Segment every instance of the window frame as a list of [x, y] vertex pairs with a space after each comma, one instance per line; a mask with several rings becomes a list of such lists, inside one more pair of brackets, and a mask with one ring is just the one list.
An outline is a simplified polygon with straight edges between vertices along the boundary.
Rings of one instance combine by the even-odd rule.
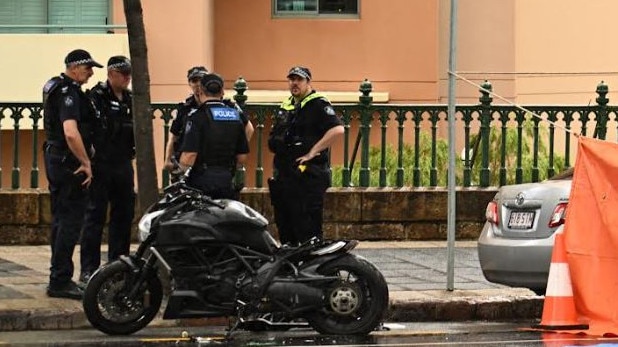
[[[52, 24], [52, 7], [54, 7], [54, 0], [40, 0], [44, 4], [39, 7], [39, 13], [44, 19], [44, 24], [41, 22], [34, 24], [33, 23], [23, 24], [25, 19], [22, 16], [26, 13], [17, 12], [13, 13], [19, 18], [12, 23], [20, 23], [18, 24], [0, 23], [0, 34], [61, 34], [65, 33], [70, 34], [104, 34], [109, 33], [111, 29], [119, 26], [110, 25], [111, 16], [113, 12], [112, 8], [113, 4], [113, 0], [94, 0], [105, 6], [105, 12], [101, 11], [98, 15], [104, 15], [105, 24], [82, 24], [80, 19], [85, 12], [80, 12], [71, 18], [71, 22], [63, 24]], [[55, 8], [57, 10], [62, 8], [62, 1], [59, 1]], [[80, 3], [80, 6], [85, 4], [80, 0], [72, 0]], [[79, 11], [83, 11], [81, 6]]]
[[324, 18], [351, 19], [359, 19], [360, 17], [361, 0], [355, 0], [357, 4], [357, 9], [356, 13], [319, 13], [320, 3], [321, 0], [316, 0], [317, 4], [317, 9], [314, 11], [278, 11], [277, 8], [278, 2], [281, 0], [271, 0], [272, 17], [278, 19], [310, 18], [315, 18], [320, 19]]

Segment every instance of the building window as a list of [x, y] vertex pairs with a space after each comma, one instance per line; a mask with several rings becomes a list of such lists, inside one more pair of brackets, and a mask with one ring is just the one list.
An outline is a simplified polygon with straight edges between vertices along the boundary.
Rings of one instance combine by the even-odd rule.
[[274, 0], [274, 5], [273, 7], [275, 16], [310, 16], [333, 15], [340, 15], [357, 17], [359, 13], [359, 0]]
[[[108, 31], [104, 26], [108, 24], [109, 10], [109, 0], [0, 0], [0, 33], [104, 33]], [[92, 28], [92, 26], [101, 26], [101, 28]]]

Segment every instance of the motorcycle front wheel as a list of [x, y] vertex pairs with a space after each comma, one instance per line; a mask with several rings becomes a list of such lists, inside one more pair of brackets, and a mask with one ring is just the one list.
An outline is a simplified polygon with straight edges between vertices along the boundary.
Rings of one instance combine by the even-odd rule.
[[307, 320], [312, 327], [321, 334], [338, 335], [366, 335], [375, 329], [380, 323], [388, 307], [389, 301], [388, 287], [383, 276], [375, 266], [363, 258], [349, 254], [324, 265], [318, 269], [319, 273], [326, 276], [335, 276], [340, 278], [332, 283], [324, 290], [324, 305], [322, 309], [307, 316]]
[[[83, 306], [86, 317], [95, 328], [109, 335], [126, 335], [138, 331], [151, 322], [158, 312], [161, 305], [163, 295], [161, 282], [156, 275], [151, 275], [139, 285], [135, 283], [139, 275], [132, 273], [128, 265], [121, 261], [115, 261], [97, 271], [89, 281], [84, 293]], [[133, 296], [131, 292], [137, 286], [137, 290]]]

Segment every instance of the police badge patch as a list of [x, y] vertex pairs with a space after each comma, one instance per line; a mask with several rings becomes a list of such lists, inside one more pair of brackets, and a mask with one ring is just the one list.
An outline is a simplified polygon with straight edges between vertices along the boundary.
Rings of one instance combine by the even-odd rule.
[[43, 90], [44, 93], [49, 93], [53, 86], [55, 86], [57, 82], [55, 79], [51, 79], [44, 85]]
[[67, 96], [66, 98], [65, 96], [64, 102], [65, 106], [69, 107], [73, 105], [74, 103], [73, 98], [71, 96]]
[[324, 108], [324, 112], [325, 111], [327, 115], [333, 116], [337, 114], [336, 113], [333, 107], [329, 105]]
[[234, 109], [222, 107], [212, 107], [210, 110], [214, 121], [239, 121], [240, 119], [238, 112]]

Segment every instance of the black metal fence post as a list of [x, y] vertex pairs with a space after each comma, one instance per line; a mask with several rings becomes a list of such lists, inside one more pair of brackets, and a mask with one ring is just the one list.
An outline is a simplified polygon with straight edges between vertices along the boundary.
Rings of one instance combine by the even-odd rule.
[[596, 99], [597, 105], [598, 103], [597, 110], [598, 108], [597, 115], [595, 131], [595, 137], [600, 139], [605, 140], [607, 131], [608, 114], [607, 109], [607, 105], [609, 100], [606, 96], [608, 92], [608, 86], [602, 81], [596, 86], [596, 93], [599, 95]]
[[373, 98], [370, 94], [372, 90], [372, 83], [366, 78], [361, 84], [359, 90], [362, 94], [359, 98], [361, 109], [361, 125], [360, 125], [362, 141], [361, 164], [359, 175], [360, 187], [368, 187], [370, 183], [369, 153], [370, 141], [369, 137], [372, 119], [371, 106]]
[[480, 89], [481, 94], [482, 94], [479, 100], [481, 102], [482, 108], [480, 116], [481, 124], [480, 128], [481, 142], [481, 158], [480, 181], [480, 186], [485, 187], [489, 186], [490, 181], [489, 158], [490, 127], [491, 119], [492, 121], [491, 107], [491, 103], [494, 99], [489, 95], [492, 90], [492, 84], [486, 80], [481, 85], [482, 89]]
[[[244, 94], [248, 88], [246, 81], [240, 75], [234, 84], [234, 89], [236, 93], [233, 97], [235, 101], [241, 109], [244, 109], [248, 97]], [[244, 165], [236, 168], [234, 180], [237, 187], [244, 187], [245, 183], [246, 169]], [[261, 150], [259, 147], [257, 155], [261, 157]], [[244, 114], [248, 117], [250, 115]]]

